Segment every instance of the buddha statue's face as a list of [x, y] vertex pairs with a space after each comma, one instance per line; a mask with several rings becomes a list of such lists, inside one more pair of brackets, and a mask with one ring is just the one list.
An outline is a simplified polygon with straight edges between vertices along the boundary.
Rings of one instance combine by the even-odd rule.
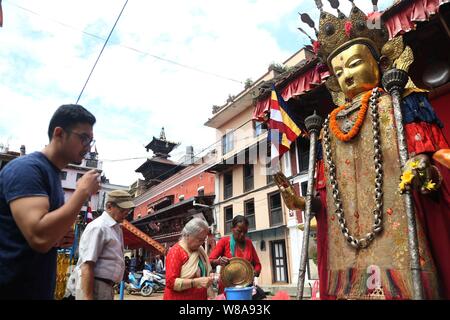
[[347, 98], [352, 99], [360, 93], [370, 90], [378, 85], [380, 80], [380, 71], [376, 60], [367, 46], [363, 44], [356, 44], [341, 52], [331, 60], [331, 67], [337, 79], [341, 89]]

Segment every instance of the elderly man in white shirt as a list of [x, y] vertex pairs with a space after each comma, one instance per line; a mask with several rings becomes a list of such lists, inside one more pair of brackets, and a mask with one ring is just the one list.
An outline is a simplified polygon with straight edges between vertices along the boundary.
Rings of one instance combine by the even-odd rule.
[[79, 258], [77, 266], [76, 300], [114, 300], [114, 292], [113, 288], [115, 283], [119, 283], [122, 279], [125, 268], [124, 255], [123, 233], [120, 224], [134, 206], [130, 194], [122, 190], [114, 190], [107, 194], [106, 205], [105, 203], [106, 211], [98, 218], [88, 224], [81, 237], [79, 251]]

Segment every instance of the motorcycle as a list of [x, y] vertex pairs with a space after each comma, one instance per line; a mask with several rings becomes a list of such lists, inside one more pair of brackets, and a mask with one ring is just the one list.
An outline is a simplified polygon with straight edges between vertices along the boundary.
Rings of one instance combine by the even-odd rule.
[[163, 291], [166, 285], [166, 282], [165, 275], [160, 273], [154, 272], [152, 272], [150, 276], [151, 276], [153, 289], [155, 292], [162, 291]]
[[128, 276], [129, 283], [125, 283], [127, 293], [130, 294], [138, 292], [143, 296], [146, 297], [150, 296], [154, 291], [153, 276], [151, 272], [147, 270], [143, 270], [142, 276], [141, 274], [130, 272]]

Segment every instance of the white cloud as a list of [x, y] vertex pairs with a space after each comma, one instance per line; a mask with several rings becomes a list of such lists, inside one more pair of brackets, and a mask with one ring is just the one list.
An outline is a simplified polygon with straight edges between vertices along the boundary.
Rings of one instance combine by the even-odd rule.
[[[206, 72], [242, 81], [248, 78], [256, 79], [263, 74], [270, 62], [282, 62], [303, 45], [291, 51], [282, 50], [274, 35], [267, 30], [267, 26], [272, 26], [278, 30], [295, 27], [298, 21], [284, 21], [279, 18], [298, 11], [305, 1], [279, 0], [243, 0], [235, 1], [181, 0], [153, 1], [135, 0], [129, 2], [86, 88], [80, 103], [95, 114], [97, 121], [94, 131], [101, 159], [119, 159], [151, 156], [143, 147], [165, 127], [167, 139], [183, 144], [174, 151], [176, 161], [183, 153], [186, 145], [194, 145], [196, 153], [216, 140], [215, 131], [202, 125], [211, 115], [211, 106], [224, 104], [229, 94], [238, 94], [243, 88], [242, 84], [185, 68], [156, 59], [152, 55], [175, 61]], [[82, 31], [106, 38], [125, 0], [58, 0], [16, 0], [3, 0], [4, 26], [0, 31], [0, 143], [10, 138], [11, 148], [16, 150], [24, 143], [29, 152], [41, 149], [48, 141], [46, 134], [49, 119], [56, 107], [64, 103], [74, 104], [104, 42], [86, 35]], [[118, 162], [104, 161], [104, 171], [113, 184], [130, 184], [139, 176], [133, 172], [144, 160], [130, 160]], [[134, 48], [150, 54], [138, 53], [123, 46]], [[16, 6], [34, 11], [37, 15]]]

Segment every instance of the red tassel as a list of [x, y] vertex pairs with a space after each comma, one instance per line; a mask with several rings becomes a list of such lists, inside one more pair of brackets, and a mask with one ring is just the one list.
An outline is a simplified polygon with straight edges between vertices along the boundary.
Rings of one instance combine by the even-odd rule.
[[350, 37], [352, 28], [353, 26], [352, 27], [352, 23], [351, 21], [347, 21], [346, 23], [345, 21], [345, 32], [348, 37]]
[[316, 54], [317, 54], [320, 48], [320, 42], [318, 41], [314, 41], [313, 44], [313, 49]]

